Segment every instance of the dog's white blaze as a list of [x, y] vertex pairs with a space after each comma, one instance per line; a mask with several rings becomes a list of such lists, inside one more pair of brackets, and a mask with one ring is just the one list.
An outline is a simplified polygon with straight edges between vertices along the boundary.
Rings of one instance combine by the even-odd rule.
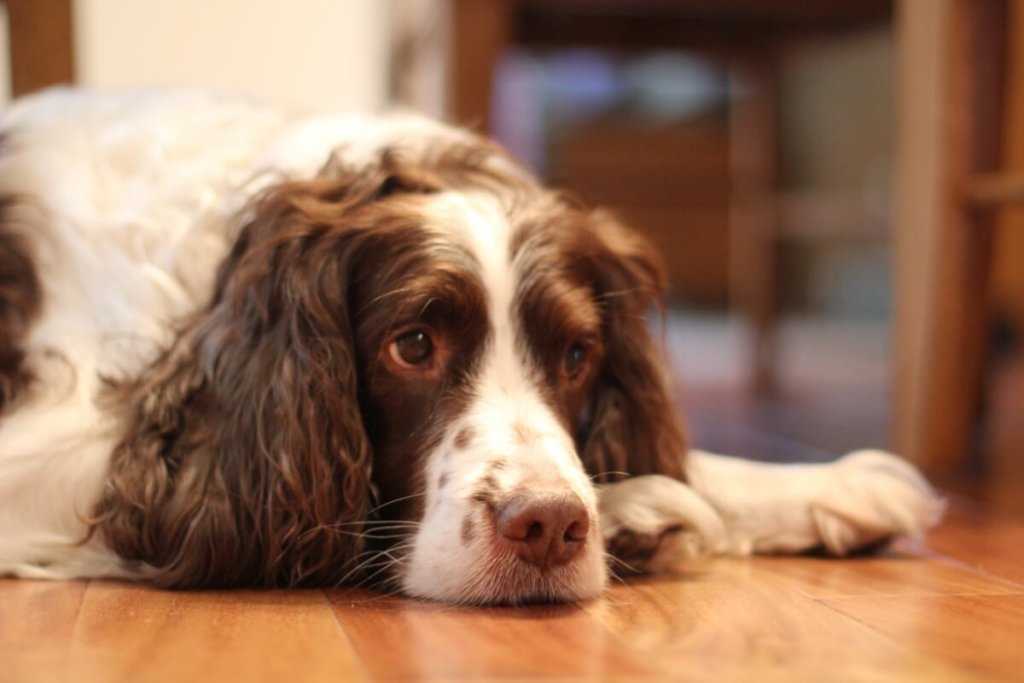
[[[532, 366], [526, 346], [520, 343], [515, 307], [516, 286], [519, 278], [511, 251], [513, 228], [503, 206], [491, 195], [443, 195], [430, 213], [446, 217], [442, 229], [465, 245], [478, 261], [486, 295], [491, 334], [474, 385], [473, 398], [465, 416], [450, 428], [446, 439], [428, 460], [426, 512], [407, 565], [403, 586], [411, 594], [439, 599], [469, 602], [517, 597], [510, 585], [505, 596], [487, 573], [493, 562], [491, 519], [473, 496], [484, 477], [489, 475], [502, 493], [518, 488], [571, 490], [579, 496], [596, 522], [596, 495], [576, 455], [574, 443], [541, 397], [536, 370]], [[590, 598], [602, 592], [606, 580], [601, 543], [595, 524], [586, 551], [559, 577], [537, 580], [538, 597]], [[469, 448], [457, 448], [454, 436], [465, 427], [475, 436]], [[478, 532], [469, 543], [461, 532], [466, 518]], [[448, 483], [443, 494], [437, 484], [443, 474]], [[498, 470], [490, 466], [497, 460], [505, 464]]]

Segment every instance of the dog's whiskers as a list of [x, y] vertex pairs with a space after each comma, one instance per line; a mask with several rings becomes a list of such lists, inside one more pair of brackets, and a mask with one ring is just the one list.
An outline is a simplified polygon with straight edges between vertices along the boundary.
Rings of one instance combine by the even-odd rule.
[[[393, 553], [404, 553], [412, 546], [412, 542], [406, 542], [389, 549], [365, 551], [352, 560], [356, 565], [337, 581], [336, 586], [344, 586], [352, 577], [369, 570], [376, 570], [371, 574], [363, 577], [356, 585], [361, 587], [380, 574], [401, 563], [404, 558], [398, 557]], [[365, 555], [365, 559], [361, 560]]]
[[415, 493], [405, 496], [389, 500], [379, 504], [367, 512], [368, 516], [371, 516], [379, 512], [385, 508], [392, 505], [421, 497], [424, 497], [428, 494], [424, 491]]
[[630, 564], [624, 560], [610, 553], [606, 552], [603, 555], [609, 564], [609, 568], [612, 578], [624, 583], [624, 577], [616, 571], [616, 566], [623, 568], [630, 574], [637, 574], [640, 570], [636, 567]]

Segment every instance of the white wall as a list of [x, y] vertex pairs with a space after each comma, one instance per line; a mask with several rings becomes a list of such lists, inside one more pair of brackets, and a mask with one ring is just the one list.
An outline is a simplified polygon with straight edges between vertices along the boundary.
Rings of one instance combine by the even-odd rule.
[[104, 87], [171, 86], [200, 86], [238, 90], [305, 107], [356, 110], [378, 109], [386, 103], [388, 70], [389, 2], [385, 0], [74, 0], [77, 69], [80, 85]]

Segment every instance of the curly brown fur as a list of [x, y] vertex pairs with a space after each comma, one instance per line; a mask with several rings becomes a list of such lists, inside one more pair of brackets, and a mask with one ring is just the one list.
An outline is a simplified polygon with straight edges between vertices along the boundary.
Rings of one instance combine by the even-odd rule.
[[[153, 582], [175, 587], [330, 585], [346, 579], [371, 549], [364, 523], [374, 517], [416, 520], [422, 513], [414, 491], [423, 487], [415, 454], [436, 445], [439, 430], [469, 399], [461, 389], [487, 336], [486, 307], [471, 257], [445, 247], [443, 260], [425, 246], [431, 241], [417, 230], [420, 198], [444, 188], [469, 188], [505, 196], [510, 214], [538, 200], [539, 187], [486, 169], [487, 151], [455, 147], [433, 157], [429, 164], [407, 165], [388, 151], [375, 168], [353, 170], [331, 161], [316, 180], [283, 183], [270, 189], [246, 213], [249, 217], [219, 271], [211, 304], [183, 326], [175, 341], [139, 380], [116, 382], [108, 399], [124, 407], [128, 434], [117, 447], [93, 527], [123, 559], [142, 565]], [[588, 470], [603, 481], [618, 472], [682, 475], [683, 442], [658, 356], [643, 319], [664, 282], [651, 249], [602, 217], [559, 204], [554, 216], [541, 215], [541, 219], [582, 221], [574, 228], [562, 225], [548, 233], [572, 236], [578, 278], [598, 321], [606, 352], [599, 372], [573, 396], [561, 396], [569, 429], [590, 404], [590, 416], [580, 428], [580, 451]], [[392, 386], [372, 369], [397, 310], [371, 305], [395, 291], [417, 291], [423, 298], [406, 296], [405, 307], [422, 307], [425, 315], [449, 316], [444, 325], [462, 345], [442, 403], [433, 404], [412, 385]]]
[[31, 323], [39, 313], [42, 302], [42, 292], [31, 253], [26, 240], [16, 232], [14, 214], [17, 201], [11, 197], [0, 198], [0, 414], [18, 398], [32, 380], [32, 373], [26, 366], [22, 343]]
[[[123, 559], [143, 564], [154, 583], [176, 587], [232, 585], [281, 586], [334, 584], [349, 576], [367, 548], [363, 525], [380, 507], [408, 494], [415, 484], [416, 468], [403, 462], [406, 473], [395, 476], [396, 452], [408, 452], [408, 442], [423, 450], [436, 437], [408, 430], [409, 407], [400, 430], [390, 427], [366, 389], [374, 381], [366, 374], [392, 316], [364, 309], [363, 304], [395, 286], [393, 279], [407, 272], [429, 272], [414, 288], [444, 290], [446, 299], [473, 294], [474, 287], [461, 284], [423, 258], [424, 238], [414, 230], [417, 217], [416, 197], [456, 183], [495, 183], [476, 148], [453, 148], [426, 165], [410, 166], [390, 152], [372, 169], [348, 169], [332, 161], [316, 180], [284, 183], [269, 190], [248, 212], [251, 216], [219, 271], [211, 305], [184, 326], [174, 343], [139, 381], [115, 382], [108, 400], [127, 408], [128, 436], [114, 450], [109, 477], [92, 526]], [[383, 516], [415, 518], [418, 501], [384, 510]], [[483, 334], [478, 325], [462, 334], [478, 343]], [[391, 470], [383, 482], [375, 481], [375, 466]], [[415, 400], [415, 391], [407, 387], [391, 392]], [[461, 310], [483, 309], [483, 303], [467, 301]], [[434, 406], [442, 414], [458, 410], [453, 406]]]

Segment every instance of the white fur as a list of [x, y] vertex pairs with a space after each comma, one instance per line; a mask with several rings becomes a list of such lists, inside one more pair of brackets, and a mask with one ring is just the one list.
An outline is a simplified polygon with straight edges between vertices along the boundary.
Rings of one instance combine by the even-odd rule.
[[795, 552], [822, 545], [833, 554], [842, 555], [861, 547], [898, 534], [918, 534], [938, 520], [944, 507], [930, 487], [914, 468], [894, 455], [876, 450], [853, 452], [830, 464], [763, 464], [693, 450], [686, 469], [691, 484], [725, 519], [730, 536], [721, 550], [736, 553]]
[[628, 569], [657, 572], [663, 570], [681, 558], [710, 554], [720, 548], [727, 537], [724, 523], [716, 510], [687, 485], [674, 479], [659, 475], [648, 475], [629, 478], [617, 483], [599, 486], [600, 524], [603, 538], [610, 543], [621, 534], [646, 536], [657, 545], [657, 550], [650, 558], [638, 563], [623, 558]]
[[[663, 536], [669, 542], [638, 568], [650, 571], [660, 569], [684, 557], [711, 551], [722, 554], [795, 553], [820, 547], [834, 555], [842, 555], [898, 535], [919, 535], [939, 520], [945, 505], [915, 468], [896, 456], [879, 450], [856, 451], [828, 464], [775, 464], [755, 462], [692, 449], [687, 460], [688, 485], [659, 475], [637, 477], [603, 488], [600, 504], [603, 534], [607, 540], [624, 530], [658, 539]], [[682, 527], [684, 534], [665, 534], [666, 530]]]
[[0, 570], [23, 574], [108, 575], [118, 563], [95, 542], [82, 552], [74, 545], [84, 537], [84, 521], [97, 499], [115, 437], [109, 419], [95, 403], [100, 374], [139, 370], [166, 339], [167, 322], [192, 309], [208, 292], [212, 276], [228, 245], [224, 221], [238, 205], [230, 190], [250, 179], [252, 158], [279, 122], [273, 114], [230, 100], [192, 93], [158, 97], [129, 96], [86, 98], [56, 90], [13, 106], [0, 125], [17, 135], [0, 159], [0, 188], [32, 199], [20, 212], [23, 232], [31, 236], [44, 293], [44, 309], [27, 342], [29, 363], [41, 378], [28, 398], [0, 422]]

